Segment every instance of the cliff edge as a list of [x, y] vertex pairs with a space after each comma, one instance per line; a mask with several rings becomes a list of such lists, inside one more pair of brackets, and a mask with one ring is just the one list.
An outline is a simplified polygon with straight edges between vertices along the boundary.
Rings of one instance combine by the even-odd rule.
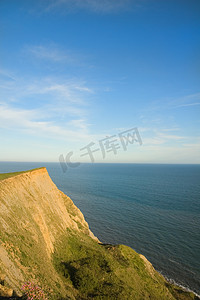
[[73, 204], [72, 200], [59, 190], [52, 181], [45, 167], [25, 172], [3, 175], [0, 179], [0, 296], [7, 297], [14, 295], [19, 297], [23, 295], [22, 287], [26, 281], [42, 287], [48, 299], [160, 299], [195, 299], [195, 295], [184, 291], [168, 283], [164, 279], [143, 256], [138, 254], [130, 248], [122, 245], [102, 245], [90, 230], [88, 225], [79, 209]]

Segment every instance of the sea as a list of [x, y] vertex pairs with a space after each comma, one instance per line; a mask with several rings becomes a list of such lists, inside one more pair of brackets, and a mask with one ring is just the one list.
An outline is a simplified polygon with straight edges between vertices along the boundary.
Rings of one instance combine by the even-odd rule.
[[153, 264], [154, 268], [169, 280], [188, 289], [200, 294], [200, 165], [152, 164], [91, 164], [82, 164], [74, 168], [68, 168], [64, 173], [59, 163], [0, 162], [0, 173], [26, 170], [46, 166], [50, 176], [59, 189], [69, 196], [84, 215], [93, 233], [104, 243], [128, 245], [136, 251], [142, 254]]

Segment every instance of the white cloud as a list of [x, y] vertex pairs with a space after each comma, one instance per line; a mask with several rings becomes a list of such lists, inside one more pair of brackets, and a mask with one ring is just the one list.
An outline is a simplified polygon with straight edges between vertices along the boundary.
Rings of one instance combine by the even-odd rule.
[[13, 131], [21, 131], [25, 133], [52, 138], [58, 138], [64, 140], [70, 139], [70, 141], [76, 141], [88, 139], [92, 139], [91, 138], [87, 131], [87, 124], [85, 124], [85, 120], [75, 120], [70, 122], [66, 122], [64, 126], [60, 126], [56, 124], [53, 120], [49, 121], [43, 120], [43, 111], [39, 109], [33, 110], [18, 109], [10, 107], [11, 106], [0, 105], [0, 128], [9, 129]]
[[51, 11], [57, 9], [55, 8], [60, 8], [65, 9], [65, 12], [67, 12], [78, 9], [85, 9], [98, 13], [111, 13], [116, 12], [130, 8], [131, 4], [133, 4], [137, 5], [139, 1], [137, 0], [133, 1], [129, 0], [100, 0], [102, 1], [96, 0], [51, 0], [53, 1], [48, 1], [48, 3], [46, 6], [46, 11]]
[[[86, 91], [90, 89], [88, 88], [80, 86], [79, 90], [76, 85], [75, 87], [73, 82], [70, 82], [72, 83], [66, 81], [65, 83], [61, 82], [57, 82], [52, 80], [48, 80], [48, 82], [45, 82], [45, 80], [42, 82], [37, 82], [28, 86], [27, 87], [27, 94], [38, 95], [50, 95], [59, 101], [61, 101], [65, 103], [73, 103], [84, 104], [84, 99], [80, 96], [84, 94], [82, 93], [77, 93], [77, 91]], [[77, 82], [75, 85], [78, 84]]]
[[88, 140], [92, 138], [89, 133], [89, 122], [88, 124], [89, 110], [91, 109], [88, 95], [93, 94], [93, 90], [80, 80], [76, 79], [69, 80], [65, 80], [57, 78], [52, 78], [48, 77], [35, 80], [34, 78], [25, 79], [19, 78], [12, 82], [8, 80], [5, 82], [0, 79], [0, 84], [3, 87], [0, 99], [0, 128], [8, 129], [14, 132], [18, 131], [30, 133], [36, 135], [47, 137], [72, 140], [71, 141], [84, 139]]
[[13, 73], [7, 70], [0, 68], [0, 78], [1, 82], [3, 79], [5, 83], [5, 81], [10, 82], [11, 80], [11, 82], [16, 80], [16, 79]]
[[199, 153], [200, 149], [199, 144], [199, 143], [194, 147], [188, 147], [181, 145], [174, 145], [170, 146], [160, 145], [143, 145], [138, 153], [137, 157], [138, 161], [142, 162], [161, 163], [196, 163], [194, 164], [200, 163], [200, 158]]
[[143, 138], [143, 145], [161, 145], [165, 143], [165, 140], [161, 138], [155, 137], [151, 138]]
[[200, 142], [196, 142], [198, 143], [193, 143], [183, 144], [184, 147], [194, 148], [194, 147], [199, 149], [200, 152]]
[[187, 137], [175, 135], [168, 135], [162, 132], [158, 132], [157, 135], [161, 138], [167, 140], [182, 140], [186, 138]]
[[60, 63], [75, 64], [80, 63], [79, 60], [78, 55], [75, 55], [70, 52], [70, 51], [65, 49], [65, 50], [59, 48], [57, 45], [53, 44], [48, 44], [50, 45], [30, 45], [25, 47], [23, 51], [24, 52], [30, 54], [34, 57], [38, 59], [54, 63]]
[[188, 138], [189, 137], [179, 135], [171, 134], [167, 134], [167, 132], [173, 132], [174, 130], [174, 128], [163, 129], [158, 130], [157, 128], [140, 128], [140, 132], [142, 133], [143, 144], [147, 146], [158, 145], [162, 145], [178, 143], [179, 144], [186, 141]]
[[167, 105], [170, 108], [178, 108], [190, 106], [195, 106], [200, 104], [200, 93], [195, 93], [197, 94], [191, 94], [176, 98], [172, 99], [170, 99]]
[[164, 110], [171, 110], [178, 109], [185, 106], [192, 106], [199, 105], [200, 103], [200, 93], [194, 93], [196, 94], [191, 94], [180, 97], [172, 98], [174, 97], [168, 97], [156, 100], [150, 103], [150, 105], [143, 110], [143, 114], [141, 117], [141, 119], [147, 118], [146, 117], [145, 113], [160, 112], [161, 112]]
[[190, 103], [178, 105], [177, 107], [184, 107], [193, 106], [200, 105], [200, 102], [196, 102], [194, 103]]
[[76, 89], [80, 91], [89, 92], [89, 93], [93, 93], [93, 90], [87, 87], [75, 86], [77, 87], [73, 87]]
[[72, 127], [79, 128], [85, 130], [87, 130], [88, 126], [89, 126], [84, 119], [75, 119], [71, 121], [67, 124], [74, 126]]
[[1, 94], [0, 101], [5, 100], [3, 101], [9, 102], [13, 101], [21, 103], [24, 98], [28, 106], [28, 101], [27, 99], [32, 96], [36, 103], [39, 98], [41, 103], [48, 102], [49, 104], [53, 102], [59, 106], [59, 104], [70, 104], [80, 108], [82, 106], [87, 106], [88, 99], [89, 94], [94, 93], [93, 89], [87, 86], [85, 82], [76, 78], [72, 78], [71, 80], [66, 80], [62, 78], [56, 77], [44, 77], [39, 79], [31, 78], [22, 78], [18, 77], [15, 81], [12, 82], [3, 80], [2, 81], [0, 77], [0, 85], [2, 89]]
[[165, 128], [161, 130], [164, 132], [171, 132], [178, 131], [181, 129], [177, 127], [175, 128]]

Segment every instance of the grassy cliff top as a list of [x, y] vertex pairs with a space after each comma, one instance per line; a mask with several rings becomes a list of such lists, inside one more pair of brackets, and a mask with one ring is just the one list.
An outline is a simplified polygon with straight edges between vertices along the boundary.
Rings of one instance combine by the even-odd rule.
[[2, 180], [12, 177], [25, 173], [31, 172], [37, 170], [43, 169], [45, 167], [42, 167], [34, 169], [23, 171], [18, 172], [4, 173], [0, 173], [0, 180]]

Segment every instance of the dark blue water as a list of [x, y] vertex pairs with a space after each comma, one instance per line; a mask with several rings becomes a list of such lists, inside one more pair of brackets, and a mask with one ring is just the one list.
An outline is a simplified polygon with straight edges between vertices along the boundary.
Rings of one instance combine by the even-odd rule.
[[76, 168], [70, 169], [64, 174], [59, 164], [55, 163], [11, 163], [1, 162], [0, 167], [0, 172], [6, 172], [30, 169], [42, 166], [46, 167], [52, 179], [61, 190], [68, 195], [81, 210], [95, 235], [104, 243], [122, 243], [131, 247], [148, 258], [157, 270], [167, 277], [184, 286], [200, 294], [200, 165], [176, 165], [142, 164], [83, 164]]

